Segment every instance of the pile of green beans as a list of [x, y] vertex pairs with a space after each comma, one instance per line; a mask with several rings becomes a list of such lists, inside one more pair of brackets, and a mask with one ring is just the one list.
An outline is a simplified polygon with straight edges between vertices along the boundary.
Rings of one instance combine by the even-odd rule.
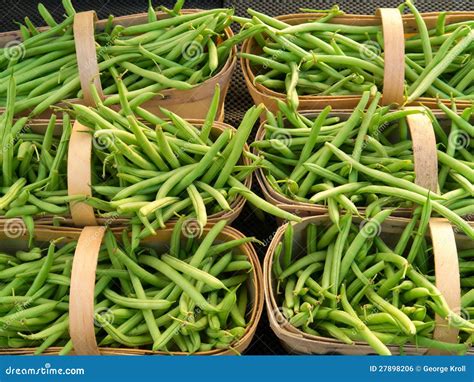
[[[3, 186], [0, 190], [0, 214], [7, 218], [22, 217], [31, 234], [33, 230], [33, 218], [43, 215], [64, 216], [69, 215], [69, 202], [85, 202], [94, 208], [98, 216], [113, 221], [119, 217], [131, 219], [133, 224], [141, 223], [144, 227], [140, 236], [145, 237], [164, 227], [166, 222], [179, 214], [194, 217], [200, 229], [206, 225], [209, 215], [232, 210], [238, 194], [262, 210], [287, 220], [298, 220], [298, 218], [270, 204], [252, 192], [244, 183], [260, 163], [252, 161], [246, 165], [241, 163], [247, 140], [256, 121], [263, 110], [263, 106], [253, 107], [248, 111], [237, 130], [226, 127], [220, 133], [213, 131], [214, 119], [218, 111], [220, 92], [217, 87], [206, 119], [200, 129], [171, 112], [161, 109], [167, 120], [161, 118], [141, 108], [144, 97], [137, 97], [128, 102], [129, 93], [121, 79], [116, 77], [122, 110], [118, 111], [104, 105], [95, 91], [98, 108], [91, 108], [81, 105], [71, 105], [71, 113], [88, 128], [93, 136], [92, 175], [92, 197], [81, 195], [69, 196], [67, 188], [67, 165], [68, 145], [72, 130], [69, 113], [63, 115], [63, 128], [60, 137], [55, 138], [56, 116], [52, 116], [43, 135], [30, 132], [27, 116], [14, 122], [11, 108], [1, 117], [0, 132], [4, 149], [0, 161], [3, 167], [0, 176]], [[15, 103], [15, 80], [11, 75], [8, 97], [10, 103]]]
[[[296, 112], [283, 102], [279, 102], [279, 111], [275, 116], [268, 111], [263, 139], [255, 141], [252, 145], [263, 159], [262, 164], [267, 181], [275, 191], [297, 202], [325, 204], [334, 223], [339, 224], [341, 208], [358, 216], [360, 208], [366, 207], [366, 215], [370, 217], [384, 208], [423, 206], [430, 198], [433, 211], [449, 220], [474, 239], [474, 231], [462, 217], [474, 214], [474, 126], [470, 123], [474, 108], [467, 108], [459, 114], [440, 103], [447, 124], [442, 126], [440, 121], [428, 108], [423, 111], [411, 109], [391, 111], [388, 107], [377, 106], [382, 95], [376, 93], [370, 102], [370, 93], [366, 91], [354, 112], [346, 119], [331, 115], [331, 108], [327, 107], [316, 116], [308, 116]], [[413, 148], [406, 119], [408, 114], [426, 112], [432, 121], [438, 145], [438, 155], [439, 169], [438, 173], [439, 193], [435, 193], [415, 184]]]
[[44, 215], [66, 215], [69, 210], [68, 202], [75, 199], [67, 196], [67, 181], [66, 177], [68, 144], [72, 129], [72, 124], [67, 113], [62, 114], [61, 132], [58, 136], [56, 115], [52, 115], [44, 132], [40, 133], [26, 116], [15, 121], [13, 115], [16, 88], [14, 79], [11, 75], [8, 90], [8, 106], [6, 112], [0, 116], [0, 141], [2, 145], [0, 156], [0, 215], [8, 219], [16, 217], [22, 217], [31, 237], [34, 236], [34, 217], [40, 217]]
[[26, 119], [20, 119], [8, 128], [0, 129], [0, 136], [3, 132], [3, 139], [4, 155], [0, 159], [2, 166], [0, 177], [2, 184], [0, 188], [0, 216], [7, 219], [21, 217], [31, 237], [34, 237], [34, 219], [49, 216], [64, 216], [69, 214], [69, 203], [75, 200], [83, 200], [84, 196], [67, 196], [67, 160], [68, 144], [72, 129], [72, 125], [68, 114], [64, 112], [59, 128], [63, 130], [61, 136], [56, 136], [55, 130], [58, 126], [55, 114], [51, 117], [44, 133], [40, 133], [31, 127]]
[[[219, 243], [216, 238], [225, 226], [225, 221], [220, 222], [199, 240], [183, 236], [182, 221], [173, 230], [171, 242], [166, 246], [140, 245], [138, 237], [124, 232], [120, 241], [108, 230], [99, 255], [95, 292], [95, 312], [96, 336], [99, 346], [117, 348], [137, 348], [157, 351], [193, 353], [221, 349], [232, 349], [233, 344], [246, 333], [253, 307], [249, 287], [253, 266], [248, 257], [237, 250], [242, 243], [251, 242], [253, 238], [244, 238]], [[71, 269], [76, 242], [63, 243], [59, 239], [50, 243], [47, 248], [33, 247], [26, 251], [19, 251], [13, 254], [0, 253], [0, 280], [4, 285], [0, 291], [0, 348], [36, 347], [35, 354], [40, 354], [52, 347], [62, 347], [60, 354], [68, 354], [73, 348], [68, 329], [69, 321], [69, 293]]]
[[[374, 86], [382, 90], [384, 74], [384, 56], [382, 27], [378, 25], [364, 26], [347, 25], [331, 23], [333, 18], [344, 13], [336, 6], [320, 17], [314, 16], [308, 22], [292, 25], [259, 12], [249, 9], [251, 19], [235, 17], [243, 26], [258, 25], [264, 28], [253, 37], [259, 51], [241, 53], [242, 57], [251, 61], [256, 76], [254, 81], [270, 89], [286, 94], [288, 100], [296, 109], [298, 105], [298, 96], [309, 95], [335, 96], [360, 94]], [[474, 25], [472, 21], [459, 22], [445, 25], [446, 12], [440, 12], [436, 28], [428, 29], [423, 19], [411, 1], [406, 1], [399, 8], [408, 7], [415, 17], [418, 33], [405, 38], [405, 73], [407, 102], [412, 102], [422, 96], [462, 100], [473, 100], [474, 85], [473, 66], [474, 33], [471, 29]]]
[[257, 159], [247, 166], [239, 162], [246, 152], [245, 145], [255, 123], [263, 110], [263, 105], [255, 106], [248, 110], [237, 130], [226, 128], [217, 136], [212, 130], [219, 103], [219, 88], [217, 87], [206, 119], [200, 129], [171, 112], [161, 109], [167, 120], [162, 119], [140, 107], [141, 96], [128, 102], [128, 92], [121, 80], [117, 79], [120, 101], [122, 108], [120, 112], [116, 112], [97, 99], [98, 108], [90, 108], [80, 105], [72, 105], [76, 118], [92, 131], [96, 143], [93, 156], [96, 160], [96, 170], [92, 181], [93, 197], [86, 200], [105, 218], [118, 215], [131, 218], [133, 223], [143, 223], [142, 237], [155, 233], [156, 229], [163, 228], [168, 220], [179, 213], [194, 217], [201, 227], [206, 226], [208, 215], [231, 210], [233, 202], [239, 194], [248, 201], [264, 211], [284, 219], [299, 221], [297, 217], [272, 205], [252, 192], [244, 183], [259, 164]]
[[[403, 229], [397, 242], [391, 233], [385, 236], [381, 225], [389, 215], [391, 211], [381, 211], [370, 220], [357, 223], [349, 213], [343, 216], [340, 226], [330, 223], [309, 223], [302, 234], [303, 243], [294, 243], [294, 226], [289, 224], [280, 243], [275, 248], [272, 267], [276, 288], [276, 296], [280, 317], [280, 325], [291, 325], [310, 335], [334, 338], [352, 346], [356, 340], [368, 343], [379, 355], [391, 355], [387, 345], [398, 346], [402, 354], [404, 345], [410, 344], [420, 347], [444, 350], [454, 354], [463, 354], [472, 347], [474, 302], [473, 264], [474, 252], [472, 248], [459, 251], [462, 295], [462, 310], [452, 311], [435, 285], [433, 258], [429, 240], [425, 238], [430, 214], [409, 222]], [[435, 325], [435, 314], [445, 318], [451, 326], [460, 329], [459, 343], [452, 344], [432, 339]]]
[[[165, 89], [189, 90], [219, 72], [228, 59], [233, 47], [249, 35], [249, 31], [228, 39], [225, 30], [232, 21], [233, 9], [216, 9], [188, 14], [181, 13], [182, 1], [178, 1], [173, 10], [164, 9], [170, 17], [163, 20], [157, 20], [155, 11], [150, 4], [148, 23], [130, 26], [114, 25], [114, 17], [110, 16], [104, 30], [96, 33], [97, 53], [102, 86], [105, 95], [117, 94], [117, 88], [113, 77], [108, 69], [115, 64], [123, 75], [123, 80], [130, 88], [132, 95], [147, 91], [152, 96]], [[39, 4], [38, 9], [45, 22], [50, 28], [40, 32], [26, 16], [24, 25], [20, 25], [22, 37], [22, 42], [15, 45], [11, 43], [0, 50], [0, 106], [5, 107], [9, 75], [13, 74], [16, 78], [18, 101], [15, 105], [15, 114], [29, 110], [31, 116], [39, 115], [55, 103], [69, 99], [82, 97], [73, 32], [73, 23], [75, 12], [70, 0], [62, 0], [67, 15], [63, 21], [57, 22], [43, 5]], [[115, 97], [107, 101], [112, 104]]]

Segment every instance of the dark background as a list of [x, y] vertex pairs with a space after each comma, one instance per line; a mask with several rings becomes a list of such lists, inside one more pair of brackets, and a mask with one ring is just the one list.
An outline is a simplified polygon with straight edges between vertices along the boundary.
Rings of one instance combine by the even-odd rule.
[[[256, 1], [244, 0], [188, 0], [185, 4], [185, 8], [207, 8], [230, 7], [235, 8], [238, 15], [246, 17], [246, 9], [251, 8], [274, 16], [282, 14], [297, 13], [299, 8], [328, 9], [337, 3], [345, 13], [373, 14], [378, 7], [397, 7], [403, 0], [340, 0], [296, 1], [260, 0]], [[248, 236], [255, 236], [263, 242], [264, 246], [255, 246], [262, 261], [277, 225], [273, 218], [266, 216], [265, 221], [260, 220], [252, 207], [247, 203], [242, 214], [233, 225]], [[118, 16], [136, 13], [146, 12], [149, 0], [73, 0], [73, 4], [78, 11], [95, 10], [100, 18], [106, 18], [110, 14]], [[0, 0], [0, 32], [18, 29], [15, 21], [20, 21], [27, 15], [35, 25], [41, 25], [42, 21], [37, 11], [38, 1], [30, 0]], [[239, 66], [233, 76], [232, 84], [226, 100], [226, 122], [237, 127], [244, 113], [253, 104], [240, 72]], [[287, 354], [269, 327], [265, 311], [253, 341], [246, 353], [251, 354]], [[417, 0], [416, 5], [419, 11], [426, 12], [448, 10], [474, 11], [474, 0], [459, 0], [455, 1], [435, 0]], [[59, 20], [64, 12], [60, 0], [44, 0], [42, 2], [55, 18]], [[153, 6], [163, 5], [170, 8], [174, 5], [174, 1], [167, 0], [163, 1], [153, 0]]]

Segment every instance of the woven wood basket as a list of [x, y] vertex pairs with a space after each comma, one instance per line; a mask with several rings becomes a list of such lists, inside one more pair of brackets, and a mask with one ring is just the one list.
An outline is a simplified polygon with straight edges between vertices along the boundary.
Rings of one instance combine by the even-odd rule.
[[[276, 298], [276, 291], [277, 283], [273, 276], [272, 267], [274, 260], [274, 254], [277, 244], [281, 242], [287, 225], [283, 225], [276, 232], [266, 254], [264, 261], [264, 286], [266, 306], [271, 328], [287, 350], [300, 354], [318, 354], [335, 353], [349, 355], [363, 355], [374, 354], [374, 350], [367, 343], [357, 342], [353, 345], [349, 345], [335, 339], [310, 335], [303, 332], [292, 326], [284, 317]], [[435, 264], [436, 284], [452, 309], [456, 311], [460, 306], [460, 281], [457, 249], [465, 249], [474, 248], [474, 241], [464, 235], [456, 233], [445, 219], [432, 218], [430, 222], [430, 234], [432, 241]], [[305, 238], [304, 233], [307, 225], [313, 223], [319, 226], [323, 226], [331, 222], [328, 215], [304, 218], [302, 222], [293, 225], [294, 231], [293, 248], [305, 248]], [[380, 236], [389, 244], [395, 244], [403, 229], [410, 219], [398, 218], [389, 218], [381, 225]], [[411, 345], [403, 345], [403, 350], [398, 346], [387, 346], [393, 354], [415, 355], [424, 354], [439, 355], [448, 353], [439, 350], [422, 348]], [[457, 342], [457, 330], [448, 327], [440, 317], [436, 317], [436, 327], [434, 333], [434, 338], [448, 342]], [[354, 222], [361, 222], [359, 218], [353, 217]], [[468, 354], [474, 354], [474, 350], [470, 350]]]
[[[68, 149], [68, 170], [67, 174], [69, 195], [81, 195], [92, 196], [92, 191], [91, 184], [92, 174], [91, 155], [93, 146], [92, 135], [87, 133], [88, 128], [75, 121]], [[58, 222], [62, 226], [74, 226], [78, 227], [102, 225], [113, 226], [120, 226], [128, 223], [129, 219], [123, 218], [119, 216], [112, 218], [102, 218], [97, 216], [93, 208], [85, 203], [71, 203], [70, 216], [63, 216], [54, 218], [51, 216], [39, 216], [35, 218], [37, 224], [46, 225], [51, 225]], [[208, 216], [208, 223], [214, 223], [220, 220], [227, 220], [230, 225], [241, 213], [247, 199], [238, 194], [230, 205], [232, 210], [219, 212]], [[48, 120], [34, 120], [28, 125], [31, 131], [43, 134], [48, 124]], [[234, 133], [236, 129], [227, 124], [220, 122], [214, 122], [211, 132], [212, 136], [218, 136], [226, 129], [231, 129]], [[251, 188], [252, 184], [252, 174], [245, 178], [244, 183], [246, 187]], [[187, 121], [198, 127], [202, 126], [204, 120], [194, 120], [192, 119]], [[58, 119], [57, 124], [56, 134], [61, 134], [61, 121]], [[243, 165], [250, 165], [250, 160], [243, 156], [241, 159]], [[8, 222], [12, 220], [11, 218], [0, 217], [0, 224]], [[167, 224], [172, 224], [177, 219], [171, 219]], [[247, 143], [243, 150], [250, 151]]]
[[[234, 46], [228, 59], [219, 72], [207, 80], [191, 89], [187, 90], [167, 89], [162, 91], [154, 98], [144, 103], [142, 107], [160, 116], [160, 107], [168, 109], [184, 118], [195, 119], [204, 119], [211, 103], [215, 90], [215, 86], [219, 83], [221, 91], [218, 120], [223, 121], [224, 117], [224, 102], [236, 64], [236, 56], [237, 50]], [[94, 11], [76, 13], [74, 24], [74, 33], [78, 63], [78, 67], [82, 90], [84, 95], [83, 99], [74, 99], [64, 100], [68, 103], [78, 103], [93, 106], [94, 102], [90, 93], [90, 83], [94, 83], [97, 89], [101, 92], [100, 76], [97, 64], [97, 56], [94, 35], [94, 30], [103, 31], [108, 20], [97, 20]], [[142, 13], [114, 18], [113, 25], [131, 26], [147, 23], [147, 13]], [[0, 33], [0, 48], [14, 41], [21, 41], [21, 33], [17, 31]], [[163, 19], [168, 17], [167, 13], [157, 12], [157, 19]], [[200, 12], [196, 9], [181, 10], [183, 14]], [[233, 37], [233, 33], [230, 28], [225, 28], [227, 38]], [[38, 117], [46, 117], [52, 114], [51, 108]], [[28, 115], [30, 109], [21, 114]], [[47, 28], [37, 28], [41, 31]], [[60, 108], [65, 105], [59, 104]]]
[[[376, 15], [367, 15], [347, 14], [335, 17], [328, 22], [332, 23], [359, 26], [368, 26], [381, 25], [384, 33], [385, 60], [382, 104], [404, 104], [404, 43], [405, 37], [410, 36], [417, 31], [416, 23], [413, 15], [401, 15], [397, 9], [386, 9], [382, 8], [377, 11]], [[270, 111], [278, 111], [276, 100], [286, 101], [286, 95], [272, 90], [260, 84], [255, 82], [255, 73], [250, 61], [245, 58], [241, 58], [241, 65], [246, 84], [255, 104], [263, 103]], [[334, 96], [304, 95], [299, 97], [299, 110], [319, 110], [329, 105], [336, 109], [352, 109], [356, 107], [361, 97], [360, 95]], [[291, 25], [296, 25], [320, 18], [324, 14], [310, 13], [282, 15], [275, 18]], [[446, 18], [446, 25], [474, 19], [474, 12], [448, 12]], [[241, 49], [243, 53], [261, 54], [260, 48], [254, 39], [250, 38], [244, 41]], [[431, 108], [438, 108], [436, 98], [422, 97], [409, 106], [417, 106], [421, 104]], [[421, 14], [428, 28], [434, 28], [439, 12]], [[471, 101], [457, 100], [456, 104], [459, 110], [473, 105]], [[449, 106], [451, 99], [441, 100]]]
[[[413, 144], [415, 183], [427, 189], [438, 192], [438, 173], [437, 144], [433, 126], [429, 118], [423, 114], [412, 114], [407, 116], [407, 120]], [[326, 205], [301, 202], [290, 199], [289, 197], [278, 192], [273, 188], [266, 178], [264, 168], [257, 168], [255, 176], [260, 188], [266, 200], [275, 206], [302, 217], [318, 215], [329, 213]], [[393, 216], [408, 217], [413, 213], [412, 209], [408, 208], [399, 208], [394, 212]], [[263, 140], [265, 136], [265, 126], [266, 120], [260, 125], [256, 135], [255, 141]], [[434, 113], [441, 125], [447, 129], [448, 120], [446, 120], [443, 113], [439, 112]], [[350, 112], [335, 111], [331, 116], [336, 116], [345, 119], [349, 118]], [[313, 118], [318, 115], [319, 111], [306, 111], [302, 114], [309, 118]], [[366, 212], [364, 206], [357, 209], [362, 215]], [[254, 149], [254, 153], [258, 155], [258, 150]]]
[[[188, 353], [176, 352], [167, 353], [135, 348], [98, 348], [95, 337], [94, 326], [94, 303], [93, 294], [95, 283], [95, 271], [97, 264], [97, 257], [105, 231], [105, 227], [87, 227], [82, 230], [78, 229], [61, 229], [38, 225], [35, 231], [35, 239], [37, 243], [50, 241], [61, 237], [68, 241], [79, 241], [75, 252], [71, 279], [70, 300], [70, 326], [69, 330], [74, 344], [74, 354], [81, 355], [168, 355], [185, 355]], [[248, 326], [244, 335], [228, 349], [218, 349], [210, 351], [194, 353], [198, 355], [233, 355], [243, 353], [250, 344], [255, 333], [262, 313], [264, 304], [263, 291], [262, 270], [258, 257], [252, 244], [246, 243], [235, 249], [237, 253], [247, 256], [253, 267], [248, 283], [250, 309], [247, 315]], [[28, 238], [26, 231], [10, 231], [0, 223], [0, 242], [1, 250], [5, 252], [26, 249]], [[164, 251], [168, 248], [173, 228], [167, 228], [158, 232], [156, 236], [152, 236], [142, 241], [141, 245], [148, 246]], [[217, 238], [217, 242], [224, 242], [245, 237], [242, 233], [230, 227], [226, 227]], [[35, 348], [4, 348], [0, 350], [0, 355], [29, 355], [34, 354]], [[59, 352], [61, 348], [50, 348], [45, 354], [53, 355]], [[121, 229], [115, 229], [114, 233], [120, 239]], [[205, 226], [204, 233], [208, 233], [212, 226]]]

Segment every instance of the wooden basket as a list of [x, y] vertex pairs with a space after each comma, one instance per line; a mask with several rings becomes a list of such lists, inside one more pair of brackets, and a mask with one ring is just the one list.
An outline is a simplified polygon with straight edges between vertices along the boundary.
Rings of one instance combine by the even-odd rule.
[[[159, 95], [140, 106], [158, 115], [163, 116], [160, 111], [161, 106], [185, 118], [194, 119], [205, 119], [214, 94], [216, 85], [219, 84], [221, 90], [219, 111], [217, 119], [223, 122], [224, 116], [224, 102], [236, 64], [237, 48], [233, 46], [230, 56], [219, 72], [205, 81], [191, 89], [187, 90], [168, 89], [161, 91]], [[68, 103], [84, 104], [92, 107], [94, 103], [90, 91], [90, 83], [94, 83], [101, 93], [100, 78], [97, 63], [97, 58], [94, 34], [94, 29], [100, 31], [104, 30], [108, 20], [101, 20], [95, 21], [96, 16], [94, 11], [77, 13], [74, 22], [74, 32], [79, 74], [81, 81], [81, 87], [84, 95], [84, 99], [68, 99]], [[147, 23], [148, 17], [146, 13], [115, 17], [113, 25], [129, 26]], [[0, 48], [12, 41], [21, 41], [21, 31], [0, 32]], [[169, 16], [163, 12], [157, 12], [157, 19], [163, 19]], [[225, 28], [227, 38], [231, 38], [234, 34], [230, 28]], [[183, 14], [200, 12], [196, 9], [181, 10]], [[49, 117], [53, 111], [49, 110], [38, 117]], [[27, 115], [32, 110], [28, 110], [20, 114]], [[48, 28], [37, 28], [41, 31]], [[1, 107], [0, 113], [4, 111]], [[60, 107], [65, 105], [60, 103]]]
[[[332, 18], [329, 23], [359, 26], [368, 26], [381, 25], [384, 33], [385, 59], [382, 105], [392, 104], [404, 105], [404, 40], [406, 36], [417, 32], [416, 22], [413, 15], [401, 15], [397, 9], [382, 9], [377, 10], [376, 16], [368, 15], [346, 14]], [[269, 110], [277, 112], [277, 100], [286, 101], [286, 95], [272, 90], [260, 84], [255, 82], [255, 74], [252, 69], [250, 60], [241, 57], [241, 67], [248, 90], [253, 99], [255, 104], [263, 103]], [[316, 110], [321, 109], [329, 105], [336, 109], [354, 109], [361, 99], [361, 95], [333, 96], [304, 95], [299, 97], [299, 110]], [[282, 15], [275, 18], [291, 25], [296, 25], [319, 19], [324, 14], [312, 13]], [[474, 19], [474, 12], [449, 12], [446, 16], [446, 24]], [[244, 41], [241, 49], [243, 53], [260, 54], [260, 48], [254, 39], [250, 38]], [[426, 97], [421, 97], [410, 106], [422, 104], [431, 108], [438, 108], [437, 99]], [[439, 12], [421, 14], [429, 29], [435, 26]], [[459, 110], [473, 105], [471, 101], [460, 100], [455, 102]], [[448, 105], [452, 102], [447, 99], [442, 102]]]
[[[436, 139], [431, 121], [425, 114], [412, 114], [407, 116], [407, 120], [413, 143], [414, 167], [414, 171], [416, 175], [415, 183], [432, 191], [438, 192], [438, 171], [437, 148]], [[258, 184], [266, 200], [272, 204], [284, 210], [301, 217], [319, 215], [328, 213], [328, 208], [326, 205], [306, 203], [293, 200], [275, 190], [265, 177], [265, 173], [263, 168], [257, 168], [255, 176]], [[411, 216], [413, 210], [410, 208], [397, 208], [391, 216], [407, 217]], [[256, 135], [255, 141], [263, 140], [265, 134], [265, 126], [266, 120], [260, 125]], [[347, 119], [351, 113], [347, 111], [343, 112], [338, 111], [330, 115]], [[318, 115], [320, 111], [306, 111], [303, 114], [310, 119]], [[443, 123], [443, 114], [439, 112], [434, 112], [435, 116]], [[362, 207], [357, 209], [363, 215], [366, 209]], [[254, 154], [258, 155], [258, 149], [254, 149]]]
[[[335, 353], [349, 355], [361, 355], [374, 354], [373, 350], [367, 343], [357, 342], [353, 345], [349, 345], [335, 339], [310, 335], [303, 332], [292, 326], [284, 317], [275, 298], [276, 284], [272, 271], [273, 258], [276, 247], [282, 241], [287, 225], [286, 223], [277, 230], [265, 256], [263, 269], [265, 301], [271, 328], [282, 343], [285, 348], [292, 352], [300, 354], [316, 354]], [[452, 309], [458, 309], [460, 305], [460, 283], [457, 248], [464, 249], [474, 248], [474, 242], [465, 236], [456, 233], [445, 219], [431, 218], [430, 227], [435, 262], [436, 284]], [[306, 248], [301, 243], [303, 242], [305, 229], [308, 224], [324, 225], [331, 222], [328, 215], [305, 218], [301, 223], [293, 224], [294, 231], [293, 248]], [[381, 226], [381, 236], [395, 243], [403, 229], [410, 220], [401, 218], [388, 218]], [[434, 332], [434, 338], [449, 342], [457, 342], [457, 331], [442, 325], [443, 320], [436, 316], [437, 327]], [[413, 345], [405, 345], [402, 353], [408, 355], [427, 354], [447, 354], [434, 349], [419, 348]], [[387, 346], [393, 354], [401, 354], [400, 346]], [[354, 217], [354, 222], [361, 222], [360, 218]], [[468, 354], [474, 354], [474, 350], [470, 350]]]
[[[74, 354], [79, 355], [176, 355], [185, 355], [189, 353], [175, 352], [168, 353], [134, 348], [98, 348], [95, 337], [94, 326], [94, 303], [93, 294], [95, 283], [95, 271], [97, 264], [97, 257], [105, 231], [105, 227], [87, 227], [82, 230], [76, 229], [58, 229], [38, 226], [35, 232], [35, 238], [37, 242], [46, 242], [61, 237], [68, 241], [78, 240], [78, 245], [75, 252], [71, 279], [70, 302], [70, 330], [71, 338], [74, 344]], [[258, 257], [252, 244], [246, 243], [234, 249], [242, 255], [246, 255], [254, 267], [249, 282], [249, 302], [252, 306], [245, 334], [229, 349], [217, 349], [210, 351], [194, 353], [198, 355], [234, 355], [244, 352], [251, 342], [256, 331], [263, 309], [264, 302], [263, 291], [262, 271]], [[20, 250], [25, 248], [28, 238], [25, 232], [14, 236], [6, 231], [4, 226], [0, 224], [0, 238], [2, 250]], [[157, 249], [167, 248], [171, 239], [172, 229], [168, 228], [158, 232], [156, 236], [149, 237], [141, 241], [142, 245], [152, 246]], [[243, 238], [243, 234], [231, 227], [225, 227], [216, 240], [222, 242]], [[29, 355], [34, 354], [35, 348], [24, 348], [12, 349], [0, 349], [0, 355]], [[50, 348], [45, 354], [53, 355], [58, 353], [62, 348]], [[210, 232], [210, 226], [204, 227], [204, 233]], [[115, 231], [118, 240], [120, 238], [121, 230]]]
[[[92, 196], [92, 189], [91, 184], [92, 174], [91, 155], [93, 146], [92, 135], [87, 133], [88, 129], [77, 121], [75, 121], [68, 149], [68, 168], [67, 175], [69, 195], [81, 195]], [[111, 218], [102, 218], [96, 216], [93, 208], [85, 203], [80, 202], [78, 203], [71, 203], [70, 207], [71, 215], [54, 218], [51, 216], [43, 216], [35, 218], [36, 223], [42, 225], [52, 225], [56, 222], [60, 222], [62, 226], [73, 226], [80, 227], [101, 225], [112, 226], [119, 226], [129, 223], [129, 219], [118, 216]], [[222, 211], [208, 216], [208, 223], [211, 224], [221, 220], [227, 220], [230, 225], [241, 213], [247, 200], [241, 195], [237, 195], [230, 205], [231, 211]], [[48, 124], [48, 120], [35, 120], [28, 125], [33, 132], [43, 133]], [[235, 133], [235, 128], [227, 124], [220, 122], [214, 122], [211, 132], [214, 135], [219, 135], [226, 129], [230, 129]], [[252, 185], [252, 176], [251, 174], [245, 178], [243, 183], [250, 189]], [[196, 126], [201, 126], [205, 121], [192, 119], [187, 121]], [[241, 159], [244, 165], [250, 165], [251, 161], [243, 155]], [[55, 134], [60, 134], [61, 130], [61, 121], [57, 120], [57, 127]], [[11, 218], [0, 217], [0, 224], [13, 220]], [[249, 152], [249, 147], [245, 143], [244, 150]], [[177, 219], [171, 219], [167, 225], [172, 224]]]

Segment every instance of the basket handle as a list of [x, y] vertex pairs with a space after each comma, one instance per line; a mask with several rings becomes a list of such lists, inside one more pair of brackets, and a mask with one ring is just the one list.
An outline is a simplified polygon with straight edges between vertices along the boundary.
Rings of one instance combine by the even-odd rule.
[[[407, 116], [407, 121], [413, 144], [414, 167], [415, 175], [415, 183], [433, 192], [438, 193], [438, 165], [436, 139], [433, 126], [431, 121], [425, 113], [416, 113]], [[415, 109], [423, 111], [424, 109], [420, 107], [410, 107], [405, 110]]]
[[97, 15], [94, 11], [78, 12], [74, 18], [73, 32], [77, 59], [78, 69], [85, 106], [94, 106], [95, 104], [91, 91], [91, 84], [93, 83], [97, 90], [101, 98], [104, 98], [100, 79], [100, 75], [97, 58], [95, 38], [94, 34], [95, 30], [95, 23], [97, 19]]
[[100, 355], [95, 335], [94, 322], [94, 291], [96, 279], [96, 270], [100, 248], [105, 232], [105, 227], [86, 227], [82, 231], [78, 241], [74, 256], [71, 277], [69, 311], [69, 331], [76, 355]]
[[[454, 232], [450, 223], [444, 219], [438, 218], [431, 218], [429, 224], [433, 247], [434, 261], [436, 280], [436, 286], [442, 294], [451, 310], [458, 311], [461, 306], [461, 293], [460, 276], [458, 256]], [[456, 327], [449, 327], [448, 322], [440, 316], [436, 315], [435, 322], [435, 327], [433, 337], [436, 340], [451, 343], [457, 343], [457, 339], [459, 331]], [[449, 352], [434, 349], [430, 349], [427, 354], [434, 355], [450, 354]]]
[[[91, 184], [92, 174], [91, 175], [92, 168], [91, 161], [93, 140], [92, 135], [88, 132], [88, 128], [82, 125], [76, 120], [74, 123], [70, 139], [68, 151], [67, 172], [68, 196], [79, 195], [92, 196]], [[97, 222], [95, 216], [94, 209], [89, 205], [83, 202], [71, 202], [70, 205], [71, 214], [74, 225], [79, 226], [96, 226]]]
[[[461, 301], [460, 276], [457, 250], [454, 232], [450, 223], [444, 219], [436, 218], [431, 218], [429, 224], [433, 248], [436, 281], [436, 285], [452, 310], [456, 310], [460, 308]], [[416, 176], [415, 183], [434, 192], [438, 192], [438, 166], [436, 140], [432, 123], [425, 113], [409, 114], [407, 120], [413, 144], [414, 163]], [[447, 321], [443, 318], [437, 315], [433, 338], [443, 342], [456, 343], [459, 330], [455, 328], [450, 328]], [[434, 349], [430, 349], [427, 353], [432, 355], [441, 354], [449, 354], [449, 352]], [[424, 110], [418, 107], [413, 109]]]
[[382, 24], [384, 47], [384, 76], [383, 89], [382, 104], [385, 105], [395, 104], [402, 105], [404, 101], [404, 82], [405, 76], [404, 53], [405, 43], [403, 21], [402, 16], [399, 10], [395, 8], [378, 8], [375, 14], [381, 18]]

